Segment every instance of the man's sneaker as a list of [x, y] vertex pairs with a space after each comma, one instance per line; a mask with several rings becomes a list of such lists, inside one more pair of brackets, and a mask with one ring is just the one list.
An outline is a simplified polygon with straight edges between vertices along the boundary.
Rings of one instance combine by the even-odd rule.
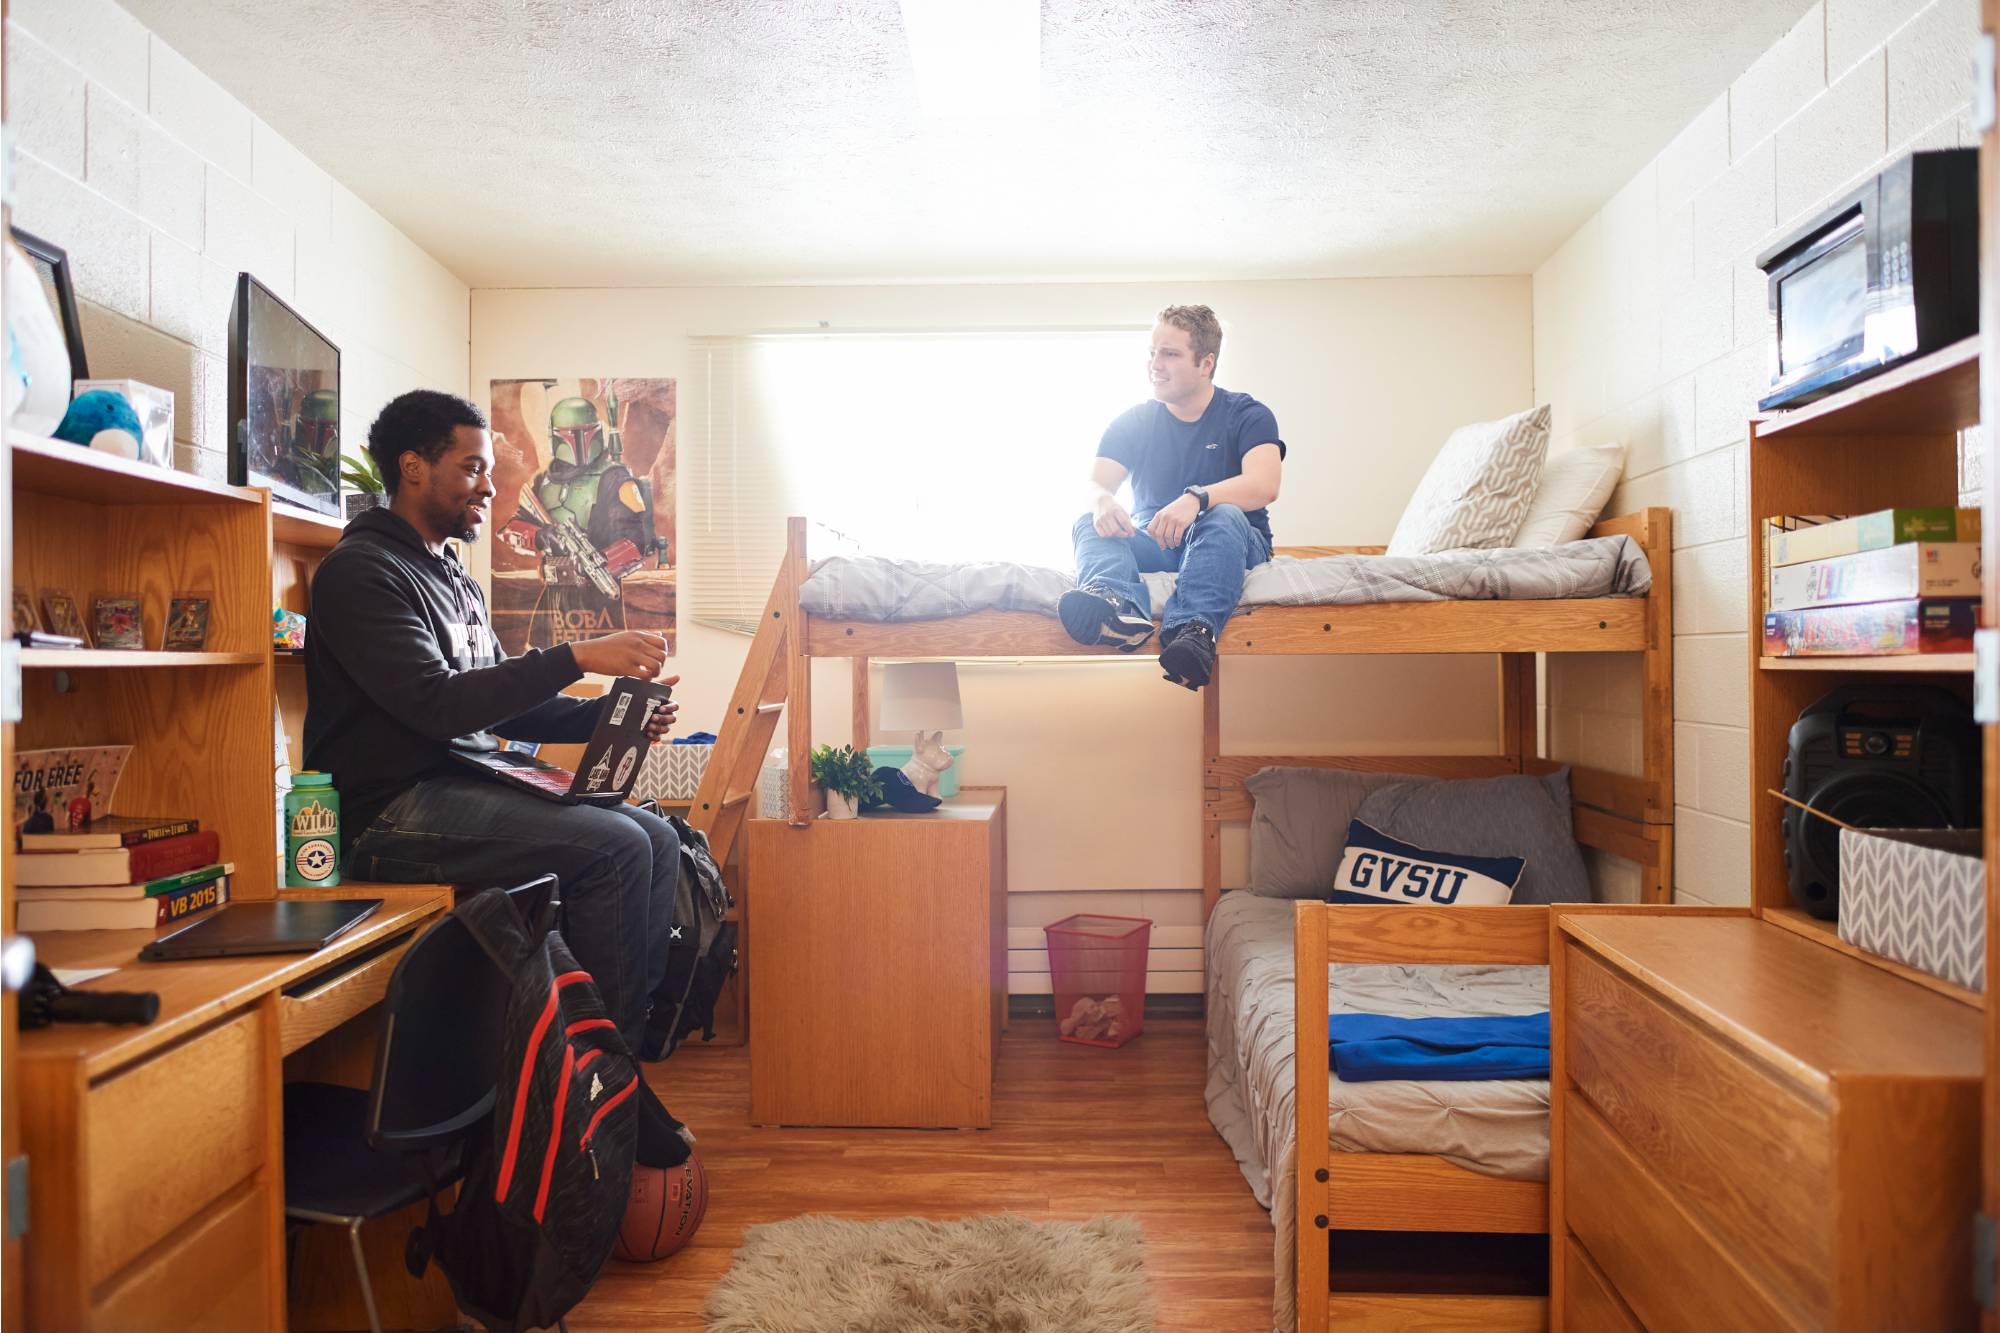
[[1066, 631], [1075, 642], [1088, 646], [1109, 645], [1128, 653], [1135, 651], [1153, 634], [1153, 623], [1103, 584], [1095, 581], [1062, 594], [1058, 604], [1059, 616]]
[[1159, 661], [1166, 680], [1192, 690], [1198, 690], [1207, 685], [1212, 677], [1216, 660], [1215, 637], [1204, 623], [1189, 621], [1162, 630]]

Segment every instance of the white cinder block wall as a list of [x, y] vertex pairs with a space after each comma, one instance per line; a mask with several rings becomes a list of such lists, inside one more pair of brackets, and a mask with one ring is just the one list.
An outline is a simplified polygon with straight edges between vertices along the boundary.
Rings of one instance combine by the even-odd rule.
[[225, 475], [227, 327], [237, 272], [249, 270], [341, 347], [346, 448], [358, 448], [378, 407], [404, 389], [429, 386], [463, 394], [468, 380], [468, 287], [279, 136], [245, 107], [110, 0], [13, 0], [7, 36], [7, 114], [16, 134], [14, 223], [67, 249], [74, 275], [89, 367], [94, 378], [135, 378], [175, 392], [178, 466], [219, 480]]
[[[1756, 253], [1887, 161], [1913, 149], [1977, 145], [1969, 126], [1970, 52], [1977, 29], [1977, 0], [1821, 0], [1552, 256], [1533, 276], [1536, 395], [1554, 405], [1554, 449], [1613, 440], [1627, 441], [1631, 458], [1613, 512], [1664, 503], [1676, 511], [1677, 898], [1708, 903], [1747, 903], [1751, 795], [1747, 787], [1747, 571], [1746, 422], [1766, 381], [1771, 329]], [[1633, 772], [1639, 761], [1637, 665], [1614, 658], [1550, 657], [1556, 700], [1593, 699], [1595, 707], [1558, 707], [1548, 720], [1555, 755]], [[1606, 896], [1633, 897], [1637, 877], [1622, 863], [1599, 867]], [[1982, 451], [1971, 437], [1961, 449], [1961, 492], [1977, 491]]]

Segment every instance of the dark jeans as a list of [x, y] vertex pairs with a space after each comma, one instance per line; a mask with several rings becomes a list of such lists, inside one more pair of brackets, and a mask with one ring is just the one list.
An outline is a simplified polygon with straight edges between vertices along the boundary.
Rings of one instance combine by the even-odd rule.
[[1073, 526], [1078, 585], [1100, 582], [1150, 616], [1153, 610], [1141, 573], [1178, 572], [1176, 587], [1161, 615], [1163, 630], [1194, 619], [1203, 622], [1218, 638], [1236, 608], [1247, 571], [1271, 558], [1271, 550], [1266, 538], [1236, 505], [1217, 504], [1194, 521], [1177, 549], [1164, 548], [1141, 528], [1132, 538], [1104, 537], [1095, 531], [1093, 515], [1085, 514]]
[[664, 977], [679, 873], [679, 840], [666, 821], [634, 807], [565, 806], [475, 776], [434, 778], [418, 783], [397, 799], [353, 843], [346, 864], [355, 879], [507, 887], [550, 872], [559, 876], [564, 938], [579, 964], [591, 973], [609, 1013], [636, 1058], [652, 993]]

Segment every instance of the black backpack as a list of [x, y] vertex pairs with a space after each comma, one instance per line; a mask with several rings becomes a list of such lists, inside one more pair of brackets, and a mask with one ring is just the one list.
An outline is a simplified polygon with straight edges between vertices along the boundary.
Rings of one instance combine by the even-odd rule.
[[505, 892], [492, 888], [460, 904], [454, 912], [504, 976], [512, 978], [496, 1099], [489, 1125], [469, 1140], [464, 1178], [452, 1213], [440, 1215], [434, 1196], [428, 1219], [411, 1237], [405, 1258], [413, 1275], [420, 1277], [432, 1256], [446, 1273], [459, 1307], [495, 1333], [551, 1327], [587, 1294], [611, 1252], [628, 1202], [638, 1122], [638, 1072], [588, 973], [579, 968], [561, 936], [549, 928], [531, 930]]
[[665, 977], [654, 992], [640, 1054], [648, 1062], [667, 1058], [685, 1036], [700, 1029], [704, 1042], [714, 1037], [714, 1014], [717, 997], [738, 966], [737, 923], [723, 919], [734, 903], [703, 834], [678, 816], [667, 817], [679, 837], [681, 850], [676, 907]]

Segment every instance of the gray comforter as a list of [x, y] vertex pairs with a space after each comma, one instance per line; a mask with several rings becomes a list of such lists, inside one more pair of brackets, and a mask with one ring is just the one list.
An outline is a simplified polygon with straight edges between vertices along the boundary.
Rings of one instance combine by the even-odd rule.
[[[1211, 1121], [1231, 1148], [1258, 1201], [1271, 1209], [1274, 1228], [1274, 1326], [1283, 1333], [1295, 1327], [1293, 902], [1234, 892], [1223, 895], [1206, 932], [1208, 1065], [1206, 1100]], [[1547, 1178], [1549, 1085], [1546, 1080], [1342, 1082], [1329, 1071], [1329, 1141], [1335, 1150], [1437, 1154], [1471, 1170], [1510, 1178]], [[1548, 1008], [1546, 968], [1504, 966], [1336, 966], [1329, 969], [1329, 1012], [1364, 1012], [1423, 1017], [1534, 1013]]]
[[[1628, 537], [1618, 535], [1535, 549], [1466, 550], [1414, 557], [1340, 555], [1310, 558], [1280, 556], [1249, 572], [1239, 605], [1328, 605], [1451, 600], [1533, 600], [1644, 595], [1650, 587], [1650, 570], [1641, 548]], [[1075, 585], [1069, 574], [1049, 568], [1002, 562], [942, 563], [840, 555], [819, 561], [801, 588], [801, 606], [814, 616], [876, 622], [899, 622], [963, 616], [986, 610], [1019, 611], [1055, 615], [1057, 598]], [[1174, 574], [1145, 575], [1156, 611], [1173, 591]]]

